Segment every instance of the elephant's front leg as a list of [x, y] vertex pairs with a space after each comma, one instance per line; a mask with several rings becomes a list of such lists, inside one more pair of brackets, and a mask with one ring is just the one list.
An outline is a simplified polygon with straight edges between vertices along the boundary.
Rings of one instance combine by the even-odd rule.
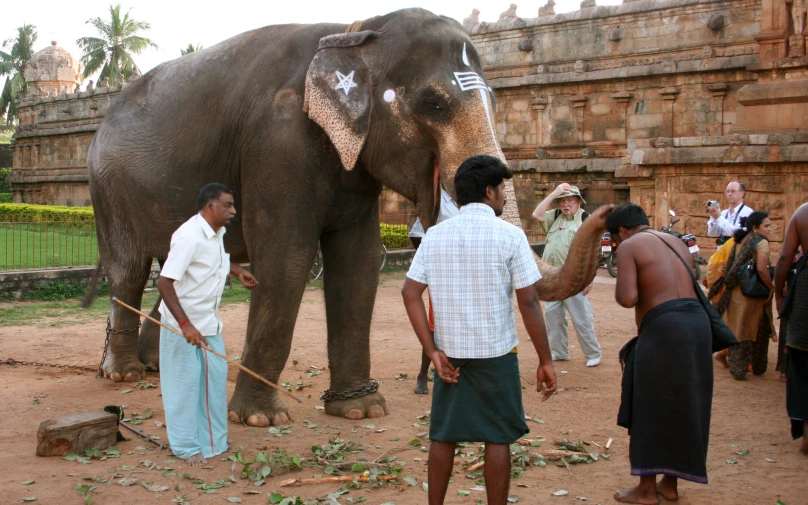
[[[324, 263], [324, 285], [328, 331], [328, 354], [331, 377], [330, 391], [336, 394], [333, 400], [325, 399], [326, 414], [354, 419], [383, 417], [387, 412], [384, 396], [377, 392], [367, 393], [370, 379], [370, 327], [379, 277], [381, 241], [379, 236], [378, 211], [374, 206], [373, 217], [364, 222], [325, 235], [321, 240]], [[347, 399], [338, 399], [341, 395]]]
[[[263, 249], [256, 249], [251, 256], [254, 274], [260, 283], [251, 296], [247, 334], [242, 360], [243, 365], [276, 384], [284, 367], [290, 351], [294, 326], [316, 249], [316, 236], [308, 238], [295, 236], [291, 232], [285, 235], [286, 240], [278, 240]], [[280, 399], [277, 392], [243, 372], [239, 372], [234, 393], [229, 403], [229, 419], [234, 422], [243, 422], [250, 426], [287, 425], [290, 418], [287, 407]], [[285, 258], [281, 260], [270, 261], [270, 258]]]

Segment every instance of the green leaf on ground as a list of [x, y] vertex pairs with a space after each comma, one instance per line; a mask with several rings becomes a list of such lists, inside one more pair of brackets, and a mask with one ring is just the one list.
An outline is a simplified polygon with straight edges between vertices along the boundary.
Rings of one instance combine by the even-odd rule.
[[21, 482], [22, 485], [29, 485], [34, 483], [36, 481], [34, 480], [29, 480]]
[[404, 481], [411, 486], [415, 486], [417, 485], [417, 481], [415, 478], [411, 477], [408, 476], [403, 478]]
[[472, 493], [468, 490], [460, 489], [458, 491], [458, 495], [461, 496], [467, 496], [471, 494]]
[[726, 462], [728, 464], [735, 464], [738, 462], [735, 460], [731, 459], [727, 459]]
[[420, 439], [416, 438], [410, 441], [410, 443], [411, 446], [420, 446], [421, 444], [421, 443]]
[[365, 468], [365, 465], [361, 463], [354, 463], [351, 468], [351, 472], [357, 473], [362, 472], [364, 472]]

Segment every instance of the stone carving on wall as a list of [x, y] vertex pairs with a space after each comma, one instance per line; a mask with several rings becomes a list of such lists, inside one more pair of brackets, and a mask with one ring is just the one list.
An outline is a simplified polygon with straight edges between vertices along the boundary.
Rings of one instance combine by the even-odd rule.
[[109, 87], [109, 81], [108, 77], [104, 77], [99, 83], [98, 87], [100, 88], [104, 88]]
[[707, 26], [710, 30], [715, 31], [719, 31], [724, 27], [725, 23], [725, 17], [721, 14], [714, 14], [707, 20]]
[[707, 45], [702, 48], [701, 53], [701, 57], [704, 58], [711, 58], [715, 56], [715, 50], [712, 46], [708, 45]]
[[794, 32], [788, 39], [789, 50], [788, 57], [801, 57], [805, 55], [805, 41], [804, 37], [806, 16], [806, 12], [808, 12], [808, 0], [786, 0], [786, 4], [791, 4], [791, 15], [793, 23]]
[[557, 3], [553, 0], [548, 0], [544, 6], [540, 7], [538, 13], [539, 17], [555, 15], [554, 7]]
[[500, 14], [499, 22], [516, 20], [518, 17], [516, 13], [517, 8], [517, 4], [510, 4], [510, 6], [507, 10]]
[[94, 88], [94, 82], [93, 80], [89, 80], [86, 89], [86, 91], [92, 91]]
[[73, 92], [77, 94], [81, 92], [81, 83], [76, 83], [75, 88], [74, 86]]
[[581, 60], [578, 60], [574, 63], [573, 70], [578, 73], [587, 71], [587, 65], [585, 61]]
[[473, 28], [479, 24], [479, 17], [480, 11], [476, 8], [472, 10], [471, 15], [463, 20], [463, 25], [466, 31], [470, 32]]
[[583, 0], [580, 4], [580, 9], [590, 8], [597, 7], [596, 0]]

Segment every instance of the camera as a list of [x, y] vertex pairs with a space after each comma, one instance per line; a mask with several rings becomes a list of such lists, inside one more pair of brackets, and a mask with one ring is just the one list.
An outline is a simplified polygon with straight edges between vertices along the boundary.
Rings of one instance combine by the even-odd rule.
[[719, 202], [713, 200], [709, 200], [707, 203], [707, 206], [715, 208], [720, 208]]

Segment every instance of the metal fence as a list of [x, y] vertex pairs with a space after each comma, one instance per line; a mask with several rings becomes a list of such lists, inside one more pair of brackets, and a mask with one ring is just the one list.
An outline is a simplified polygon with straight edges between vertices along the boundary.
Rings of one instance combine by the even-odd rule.
[[0, 215], [0, 271], [8, 270], [54, 268], [95, 265], [98, 258], [98, 248], [94, 216], [66, 216], [62, 217], [30, 215]]

